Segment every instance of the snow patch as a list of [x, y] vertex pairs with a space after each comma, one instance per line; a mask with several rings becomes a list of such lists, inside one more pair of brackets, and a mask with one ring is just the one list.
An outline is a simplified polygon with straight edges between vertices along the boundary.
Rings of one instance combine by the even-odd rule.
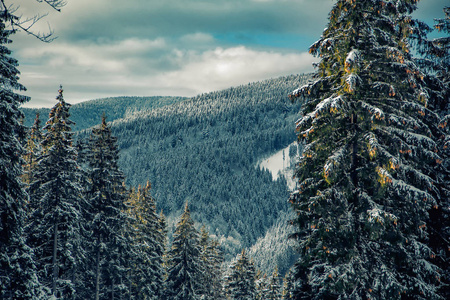
[[295, 165], [298, 160], [299, 155], [299, 151], [297, 150], [295, 155], [292, 157], [289, 155], [291, 146], [299, 147], [298, 146], [297, 142], [294, 142], [289, 145], [283, 149], [275, 153], [269, 157], [264, 159], [257, 164], [260, 169], [265, 169], [271, 172], [272, 176], [272, 180], [278, 180], [279, 176], [283, 176], [286, 180], [288, 186], [290, 190], [294, 190], [296, 185], [296, 181], [293, 177], [294, 173]]

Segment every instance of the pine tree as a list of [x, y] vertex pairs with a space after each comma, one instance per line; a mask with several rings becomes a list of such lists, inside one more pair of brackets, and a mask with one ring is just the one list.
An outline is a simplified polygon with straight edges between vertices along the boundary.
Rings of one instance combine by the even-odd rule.
[[268, 282], [267, 274], [263, 274], [259, 269], [256, 273], [255, 280], [255, 289], [256, 291], [255, 300], [262, 300], [266, 299], [266, 296], [268, 292], [269, 283]]
[[86, 157], [88, 168], [87, 172], [90, 186], [86, 194], [90, 209], [87, 213], [92, 241], [89, 248], [89, 256], [92, 260], [90, 273], [93, 278], [89, 281], [93, 283], [92, 290], [89, 296], [95, 299], [113, 299], [116, 295], [120, 297], [127, 292], [126, 284], [127, 280], [127, 261], [133, 256], [130, 248], [131, 244], [126, 235], [127, 220], [125, 203], [128, 197], [127, 191], [124, 185], [125, 176], [118, 166], [119, 150], [117, 146], [117, 138], [113, 137], [110, 126], [105, 122], [107, 117], [103, 116], [100, 126], [92, 129]]
[[17, 70], [18, 62], [10, 56], [11, 52], [5, 45], [11, 43], [10, 36], [13, 32], [7, 29], [5, 23], [11, 18], [16, 18], [5, 11], [0, 11], [0, 59], [2, 66], [0, 70], [0, 299], [45, 299], [45, 291], [39, 282], [36, 273], [36, 268], [32, 250], [27, 246], [23, 229], [26, 215], [25, 209], [28, 198], [20, 179], [23, 161], [20, 155], [25, 151], [18, 140], [24, 137], [25, 131], [19, 121], [23, 116], [19, 109], [20, 105], [28, 101], [27, 97], [19, 95], [14, 91], [24, 91], [25, 87], [18, 83], [19, 70]]
[[39, 113], [37, 113], [34, 123], [31, 128], [29, 128], [26, 140], [25, 150], [24, 157], [25, 163], [23, 167], [24, 169], [24, 173], [22, 177], [22, 181], [29, 186], [36, 178], [34, 172], [36, 165], [37, 159], [41, 151], [41, 146], [40, 144], [42, 140], [42, 135], [40, 121], [39, 117]]
[[283, 285], [281, 299], [283, 300], [287, 300], [294, 299], [294, 293], [293, 278], [293, 274], [291, 270], [289, 270], [285, 275], [285, 276], [283, 279]]
[[275, 269], [271, 275], [268, 279], [268, 286], [266, 295], [265, 299], [272, 300], [277, 300], [281, 298], [281, 292], [280, 279], [278, 271], [278, 267], [275, 267]]
[[210, 276], [211, 284], [209, 292], [210, 299], [219, 300], [224, 299], [225, 295], [223, 291], [223, 270], [222, 265], [224, 261], [223, 253], [222, 251], [220, 242], [215, 239], [209, 242], [211, 243], [208, 245], [207, 252], [209, 255], [209, 261], [212, 266], [211, 268], [211, 272]]
[[298, 299], [355, 299], [359, 298], [382, 299], [419, 298], [438, 299], [440, 268], [429, 261], [434, 253], [427, 243], [427, 224], [430, 210], [441, 201], [442, 195], [438, 187], [444, 167], [438, 149], [438, 141], [443, 132], [438, 128], [439, 117], [435, 110], [438, 104], [430, 95], [423, 71], [413, 62], [408, 40], [414, 30], [410, 14], [415, 10], [417, 1], [363, 0], [339, 0], [332, 9], [329, 23], [319, 40], [311, 46], [310, 53], [320, 57], [314, 81], [293, 92], [290, 98], [303, 98], [302, 117], [297, 121], [298, 139], [306, 144], [296, 174], [300, 186], [291, 196], [290, 201], [298, 216], [294, 223], [299, 229], [294, 236], [298, 241], [301, 256], [295, 267], [296, 293]]
[[[440, 32], [448, 34], [446, 36], [434, 39], [432, 43], [439, 49], [433, 53], [438, 58], [438, 62], [439, 68], [437, 73], [437, 77], [443, 82], [445, 88], [445, 92], [447, 96], [449, 95], [450, 81], [450, 6], [448, 6], [443, 9], [445, 16], [444, 18], [439, 18], [435, 20], [434, 28]], [[450, 114], [449, 107], [449, 102], [447, 97], [446, 108], [446, 114]]]
[[154, 199], [150, 194], [150, 184], [148, 181], [145, 188], [139, 187], [137, 192], [133, 191], [130, 196], [129, 207], [128, 211], [132, 221], [131, 226], [131, 239], [133, 242], [135, 255], [132, 259], [131, 264], [131, 274], [130, 278], [132, 283], [131, 292], [131, 298], [136, 299], [160, 299], [162, 295], [164, 274], [163, 264], [164, 246], [165, 237], [160, 235], [164, 234], [160, 228], [159, 217], [156, 211], [156, 203]]
[[168, 273], [166, 281], [165, 294], [165, 299], [181, 300], [200, 299], [201, 285], [201, 279], [204, 277], [203, 272], [203, 268], [201, 260], [201, 251], [199, 241], [199, 232], [194, 228], [194, 223], [190, 216], [190, 212], [187, 201], [184, 211], [176, 225], [175, 231], [173, 237], [172, 247], [168, 253]]
[[207, 300], [208, 299], [214, 300], [223, 299], [222, 286], [222, 276], [221, 267], [223, 260], [223, 256], [221, 251], [219, 242], [211, 238], [205, 226], [202, 226], [200, 233], [201, 261], [204, 268], [203, 273], [204, 277], [201, 281], [201, 294], [203, 295], [203, 299]]
[[443, 175], [441, 183], [438, 187], [444, 196], [433, 208], [430, 212], [430, 219], [428, 223], [429, 239], [429, 243], [435, 253], [432, 262], [443, 267], [442, 278], [441, 277], [442, 286], [440, 290], [440, 294], [445, 300], [450, 298], [450, 230], [450, 129], [449, 123], [450, 119], [450, 20], [450, 6], [443, 9], [446, 18], [435, 19], [435, 29], [447, 35], [431, 41], [433, 47], [428, 48], [427, 58], [433, 62], [433, 68], [430, 77], [435, 76], [438, 82], [433, 84], [434, 90], [434, 96], [441, 100], [442, 104], [438, 107], [437, 112], [441, 118], [439, 125], [445, 133], [445, 135], [439, 144], [439, 151], [443, 158], [443, 163], [447, 171]]
[[83, 233], [81, 224], [82, 220], [82, 208], [85, 207], [82, 189], [79, 184], [79, 173], [76, 161], [76, 151], [72, 145], [71, 121], [69, 111], [70, 105], [64, 101], [62, 87], [58, 91], [57, 102], [49, 114], [49, 119], [43, 129], [45, 130], [41, 144], [43, 149], [37, 161], [35, 171], [35, 179], [30, 186], [30, 207], [34, 209], [30, 214], [30, 223], [26, 225], [29, 241], [37, 256], [39, 278], [51, 291], [52, 295], [56, 297], [71, 297], [75, 291], [75, 280], [76, 265], [82, 262], [83, 258], [82, 250], [79, 244], [80, 237]]
[[237, 257], [237, 260], [231, 264], [229, 272], [230, 274], [226, 277], [225, 288], [227, 295], [230, 299], [241, 300], [250, 300], [255, 299], [256, 295], [255, 276], [255, 269], [253, 263], [249, 259], [244, 249]]

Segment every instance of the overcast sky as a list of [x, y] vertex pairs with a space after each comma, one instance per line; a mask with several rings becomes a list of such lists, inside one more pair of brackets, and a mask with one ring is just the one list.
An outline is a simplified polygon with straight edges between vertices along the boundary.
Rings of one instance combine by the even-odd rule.
[[[25, 16], [49, 12], [48, 16], [33, 28], [37, 31], [47, 31], [49, 23], [58, 38], [50, 43], [44, 43], [22, 33], [16, 34], [10, 47], [15, 58], [19, 60], [21, 75], [20, 82], [28, 88], [26, 94], [32, 98], [27, 107], [53, 107], [59, 84], [64, 86], [66, 101], [72, 104], [87, 100], [113, 96], [190, 96], [275, 77], [312, 71], [313, 57], [307, 53], [308, 47], [319, 38], [327, 22], [327, 16], [335, 0], [78, 0], [68, 0], [61, 13], [50, 10], [35, 0], [5, 0], [21, 7], [18, 11]], [[422, 0], [416, 15], [431, 24], [434, 17], [443, 17], [442, 9], [448, 0]]]

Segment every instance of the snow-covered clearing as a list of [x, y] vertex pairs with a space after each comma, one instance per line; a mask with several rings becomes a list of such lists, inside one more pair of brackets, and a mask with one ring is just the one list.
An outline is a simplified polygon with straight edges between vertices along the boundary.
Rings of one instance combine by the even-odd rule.
[[298, 150], [294, 157], [289, 157], [289, 150], [291, 146], [297, 146], [297, 142], [293, 142], [285, 148], [273, 154], [269, 157], [264, 159], [258, 163], [259, 169], [266, 169], [270, 171], [272, 175], [272, 180], [277, 180], [280, 176], [284, 176], [287, 182], [287, 184], [290, 190], [294, 190], [296, 185], [293, 176], [294, 172], [295, 164], [298, 158]]

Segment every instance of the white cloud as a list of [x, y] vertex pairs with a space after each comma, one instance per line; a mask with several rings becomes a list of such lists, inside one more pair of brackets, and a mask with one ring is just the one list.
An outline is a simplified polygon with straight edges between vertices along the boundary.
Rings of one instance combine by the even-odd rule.
[[[21, 50], [21, 55], [28, 60], [38, 57], [46, 57], [47, 63], [39, 65], [22, 65], [22, 83], [29, 88], [29, 95], [34, 97], [26, 106], [52, 105], [45, 101], [53, 98], [57, 87], [60, 83], [65, 86], [67, 102], [71, 103], [103, 97], [128, 95], [147, 96], [157, 95], [180, 96], [194, 96], [200, 93], [223, 89], [228, 87], [279, 76], [312, 71], [311, 64], [314, 58], [306, 53], [282, 53], [254, 50], [243, 46], [226, 48], [217, 48], [201, 52], [184, 49], [169, 49], [173, 47], [162, 40], [142, 40], [130, 39], [108, 45], [95, 45], [77, 46], [66, 44], [50, 45], [37, 50], [27, 49]], [[153, 49], [162, 50], [157, 57], [143, 55]], [[157, 66], [161, 61], [165, 61], [173, 67], [168, 71], [164, 64]], [[203, 39], [208, 36], [194, 35], [194, 39], [198, 38]]]
[[184, 60], [188, 62], [178, 70], [166, 73], [161, 76], [161, 84], [165, 84], [168, 88], [181, 88], [195, 94], [222, 89], [232, 86], [238, 85], [279, 76], [312, 71], [312, 63], [315, 59], [307, 53], [282, 53], [253, 50], [242, 46], [223, 49], [225, 48], [218, 48], [199, 54], [186, 54]]

